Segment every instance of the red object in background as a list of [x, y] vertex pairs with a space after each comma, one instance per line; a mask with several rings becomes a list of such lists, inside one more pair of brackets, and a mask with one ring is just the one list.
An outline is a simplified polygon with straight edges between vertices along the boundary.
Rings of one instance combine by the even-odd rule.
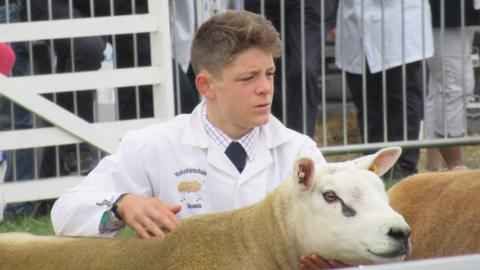
[[4, 43], [0, 43], [0, 71], [3, 75], [7, 76], [14, 64], [16, 58], [14, 53], [10, 46]]

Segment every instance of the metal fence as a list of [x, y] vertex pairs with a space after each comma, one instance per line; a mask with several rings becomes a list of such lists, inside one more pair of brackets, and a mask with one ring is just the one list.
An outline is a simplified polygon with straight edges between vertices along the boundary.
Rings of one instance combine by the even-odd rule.
[[[171, 0], [127, 1], [126, 10], [116, 9], [115, 4], [122, 1], [103, 1], [109, 5], [97, 10], [93, 0], [80, 1], [87, 9], [81, 15], [73, 12], [76, 1], [67, 0], [67, 12], [58, 17], [52, 0], [44, 0], [45, 17], [40, 17], [32, 7], [42, 0], [24, 0], [20, 18], [11, 17], [18, 1], [5, 1], [5, 20], [0, 25], [0, 41], [22, 48], [26, 69], [12, 72], [8, 78], [0, 75], [0, 93], [5, 99], [0, 102], [0, 149], [7, 154], [11, 182], [0, 185], [0, 202], [9, 203], [55, 198], [67, 188], [76, 184], [83, 178], [84, 168], [102, 156], [114, 152], [119, 140], [126, 131], [170, 118], [187, 109], [183, 99], [182, 80], [188, 77], [188, 60], [189, 42], [195, 28], [210, 15], [226, 8], [243, 8], [262, 13], [274, 21], [282, 37], [284, 48], [288, 48], [288, 35], [292, 35], [300, 49], [296, 59], [289, 58], [290, 49], [285, 49], [283, 55], [277, 62], [279, 72], [276, 77], [277, 99], [276, 116], [288, 125], [315, 138], [324, 155], [370, 151], [389, 145], [399, 145], [406, 148], [419, 148], [452, 145], [471, 145], [480, 143], [480, 138], [477, 134], [480, 111], [477, 86], [470, 92], [462, 79], [463, 135], [453, 138], [448, 137], [449, 122], [443, 121], [443, 137], [432, 139], [424, 136], [428, 131], [424, 124], [416, 138], [407, 138], [406, 129], [402, 130], [401, 139], [394, 141], [369, 139], [367, 114], [363, 113], [363, 134], [359, 132], [358, 108], [353, 104], [346, 71], [337, 67], [333, 40], [329, 35], [331, 28], [336, 26], [327, 22], [335, 14], [341, 15], [341, 1], [359, 6], [361, 19], [365, 16], [367, 0], [340, 1], [340, 9], [334, 9], [336, 1], [279, 0], [274, 7], [271, 1]], [[480, 257], [472, 256], [380, 266], [368, 266], [363, 269], [476, 269]], [[98, 67], [81, 69], [78, 63], [94, 56], [76, 53], [77, 40], [92, 38], [103, 40], [102, 61], [95, 63]], [[421, 62], [421, 77], [422, 105], [428, 97], [427, 63], [424, 58]], [[478, 39], [470, 52], [461, 52], [470, 56], [462, 61], [462, 72], [466, 61], [472, 61], [474, 74], [478, 74]], [[364, 50], [361, 56], [363, 66], [360, 75], [361, 92], [366, 93], [368, 76], [367, 57]], [[91, 93], [87, 109], [91, 110], [91, 119], [83, 114], [82, 93]], [[406, 101], [406, 59], [400, 65], [402, 73], [402, 98]], [[384, 126], [390, 121], [401, 121], [387, 118], [388, 103], [380, 105]], [[386, 71], [381, 71], [383, 95], [388, 91]], [[438, 31], [440, 41], [445, 37], [445, 18], [441, 15], [442, 24]], [[124, 63], [119, 52], [125, 44], [130, 58]], [[401, 28], [400, 50], [405, 50], [405, 29]], [[317, 39], [312, 41], [309, 24], [315, 25]], [[399, 10], [399, 25], [405, 25], [405, 13]], [[461, 26], [460, 35], [467, 42], [467, 27]], [[291, 102], [295, 97], [299, 110], [292, 114]], [[363, 108], [368, 108], [366, 94], [362, 94]], [[66, 158], [65, 147], [73, 151], [73, 157]], [[400, 7], [410, 4], [410, 0], [398, 0]], [[381, 28], [381, 40], [388, 38], [385, 28]], [[382, 4], [379, 21], [385, 20], [384, 8]], [[138, 4], [149, 5], [147, 10], [137, 10]], [[46, 163], [51, 167], [49, 173], [42, 172]], [[444, 102], [441, 112], [445, 117], [447, 107]], [[382, 56], [387, 55], [388, 47], [382, 47]], [[288, 76], [292, 72], [298, 73], [295, 80]], [[408, 127], [407, 116], [400, 120]], [[389, 131], [384, 128], [382, 132], [387, 139]], [[407, 114], [407, 106], [403, 105], [403, 116]], [[121, 102], [129, 104], [124, 112]], [[447, 94], [443, 80], [443, 98]], [[461, 21], [465, 25], [465, 16], [462, 12]], [[299, 9], [292, 8], [293, 3], [298, 3]], [[26, 108], [33, 116], [17, 107]], [[419, 39], [423, 40], [426, 33], [422, 32]], [[67, 46], [64, 52], [57, 46]], [[364, 49], [365, 43], [355, 44]], [[147, 44], [146, 57], [142, 51]], [[442, 70], [445, 79], [445, 67], [443, 63]], [[62, 70], [58, 67], [62, 64], [66, 67]], [[122, 98], [122, 92], [130, 93]], [[314, 118], [313, 126], [308, 120]], [[380, 4], [388, 1], [374, 1]], [[299, 27], [291, 29], [292, 24]]]
[[[149, 12], [136, 13], [135, 4], [124, 12], [119, 12], [110, 0], [111, 6], [101, 14], [97, 15], [91, 0], [89, 13], [80, 17], [72, 11], [72, 1], [66, 1], [66, 11], [58, 9], [51, 1], [26, 1], [22, 2], [21, 19], [13, 20], [14, 11], [18, 8], [17, 1], [5, 1], [6, 23], [0, 25], [0, 42], [9, 42], [14, 48], [27, 49], [17, 54], [17, 64], [23, 60], [23, 70], [15, 74], [15, 67], [11, 78], [0, 76], [0, 94], [34, 114], [30, 114], [2, 100], [2, 125], [0, 150], [9, 152], [7, 177], [15, 183], [0, 185], [1, 202], [14, 202], [55, 198], [69, 186], [75, 185], [82, 177], [83, 169], [94, 164], [101, 155], [114, 152], [121, 137], [128, 130], [141, 127], [153, 122], [163, 121], [174, 116], [174, 100], [172, 70], [171, 57], [169, 6], [167, 1], [148, 1]], [[80, 69], [81, 63], [91, 63], [94, 57], [103, 57], [103, 47], [100, 55], [82, 55], [88, 49], [80, 46], [93, 40], [112, 44], [113, 52], [120, 47], [118, 42], [124, 42], [130, 51], [126, 64], [119, 63], [120, 58], [115, 55], [109, 67], [97, 69], [86, 68]], [[121, 117], [117, 102], [100, 104], [101, 96], [110, 94], [111, 101], [117, 99], [125, 91], [131, 91], [126, 100], [133, 99], [128, 105], [134, 109], [132, 114]], [[140, 119], [142, 111], [139, 105], [144, 85], [151, 85], [150, 89], [148, 117]], [[148, 63], [139, 63], [139, 53], [140, 35], [149, 35], [143, 45], [148, 45]], [[19, 182], [39, 178], [45, 181]], [[101, 61], [90, 65], [100, 67]], [[97, 115], [103, 109], [103, 115]]]
[[[343, 38], [341, 24], [334, 20], [337, 14], [340, 18], [348, 4], [356, 6], [359, 18], [370, 16], [369, 1], [283, 1], [246, 0], [242, 1], [190, 1], [186, 0], [156, 1], [103, 1], [107, 6], [97, 6], [95, 1], [64, 1], [66, 10], [60, 10], [52, 0], [37, 1], [23, 0], [19, 12], [23, 17], [13, 17], [19, 1], [10, 0], [4, 7], [5, 20], [0, 26], [0, 41], [9, 43], [20, 51], [16, 59], [25, 62], [23, 70], [14, 69], [9, 79], [1, 77], [1, 94], [15, 103], [9, 104], [2, 100], [1, 113], [0, 149], [8, 150], [9, 172], [6, 176], [14, 182], [40, 178], [48, 180], [40, 183], [31, 181], [16, 185], [2, 185], [3, 202], [43, 199], [57, 196], [64, 187], [45, 185], [59, 178], [72, 179], [72, 184], [78, 182], [82, 174], [104, 154], [113, 152], [119, 139], [127, 130], [170, 118], [176, 113], [188, 111], [198, 96], [186, 98], [182, 82], [191, 83], [191, 72], [188, 67], [190, 42], [196, 27], [214, 13], [230, 8], [242, 8], [265, 14], [278, 28], [284, 47], [283, 56], [276, 62], [279, 71], [275, 80], [277, 90], [274, 103], [274, 114], [290, 127], [314, 137], [324, 155], [370, 151], [389, 145], [399, 145], [405, 148], [418, 148], [451, 145], [478, 145], [478, 107], [477, 90], [470, 91], [462, 80], [463, 134], [452, 138], [448, 136], [449, 123], [444, 120], [442, 136], [434, 139], [424, 136], [428, 131], [424, 124], [419, 130], [419, 134], [413, 138], [407, 136], [407, 129], [402, 129], [395, 140], [387, 139], [392, 131], [388, 130], [389, 122], [401, 122], [410, 129], [408, 118], [394, 119], [387, 115], [390, 104], [384, 99], [376, 114], [383, 115], [382, 139], [371, 140], [368, 128], [370, 118], [353, 100], [348, 81], [349, 71], [345, 68], [339, 69], [339, 56], [344, 54], [345, 47], [335, 47], [335, 42], [330, 35], [331, 28], [337, 27], [337, 42]], [[391, 48], [386, 47], [388, 38], [386, 18], [387, 7], [382, 4], [378, 9], [379, 13], [382, 69], [379, 73], [382, 81], [381, 94], [389, 92], [386, 62]], [[360, 92], [364, 109], [373, 106], [367, 98], [369, 71], [367, 41], [365, 37], [351, 47], [361, 49]], [[423, 105], [428, 96], [426, 41], [430, 32], [422, 30], [417, 35], [423, 55], [419, 72]], [[400, 26], [399, 47], [403, 56], [400, 66], [402, 99], [407, 100], [406, 51], [406, 27]], [[90, 62], [94, 55], [82, 56], [82, 41], [87, 44], [91, 38], [103, 41], [101, 60], [87, 67], [81, 65], [81, 61]], [[464, 62], [471, 61], [476, 74], [478, 62], [478, 39], [471, 52], [461, 51], [469, 57], [462, 60], [462, 73], [466, 74]], [[413, 0], [400, 0], [396, 25], [404, 25], [407, 12], [403, 12]], [[475, 32], [463, 25], [459, 33], [465, 42], [470, 42], [466, 34]], [[443, 41], [445, 33], [445, 17], [440, 17], [439, 39]], [[429, 10], [428, 1], [414, 1], [422, 12]], [[428, 25], [429, 16], [421, 16], [417, 23]], [[407, 116], [407, 104], [403, 102], [401, 115]], [[19, 109], [17, 105], [28, 108], [35, 116]], [[85, 101], [84, 93], [90, 93], [86, 105], [78, 105]], [[443, 103], [442, 115], [446, 113], [448, 107]], [[363, 32], [369, 25], [359, 24]], [[461, 21], [465, 26], [465, 16], [462, 12]], [[363, 117], [356, 117], [362, 111]], [[94, 148], [81, 143], [86, 142]], [[61, 108], [67, 108], [72, 114]]]

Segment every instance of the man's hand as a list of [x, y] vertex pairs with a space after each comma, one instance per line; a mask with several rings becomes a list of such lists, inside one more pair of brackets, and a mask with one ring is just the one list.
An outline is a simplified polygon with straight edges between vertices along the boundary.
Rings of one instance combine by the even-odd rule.
[[132, 194], [128, 194], [119, 202], [117, 209], [118, 213], [126, 223], [128, 225], [136, 231], [139, 236], [145, 239], [148, 239], [152, 237], [158, 237], [163, 238], [166, 232], [175, 230], [179, 226], [181, 225], [179, 220], [177, 219], [176, 215], [181, 209], [181, 205], [166, 205], [156, 198], [148, 198]]
[[306, 256], [302, 256], [301, 259], [300, 265], [302, 270], [318, 270], [329, 269], [340, 268], [349, 267], [349, 265], [346, 265], [336, 261], [329, 260], [329, 261], [325, 260], [318, 255], [314, 254], [316, 255]]

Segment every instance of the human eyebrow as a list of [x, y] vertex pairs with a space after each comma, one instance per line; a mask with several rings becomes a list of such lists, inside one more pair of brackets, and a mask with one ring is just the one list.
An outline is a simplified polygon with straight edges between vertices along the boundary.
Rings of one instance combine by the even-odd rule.
[[269, 73], [275, 73], [276, 72], [276, 68], [274, 66], [272, 67], [267, 69], [266, 72]]

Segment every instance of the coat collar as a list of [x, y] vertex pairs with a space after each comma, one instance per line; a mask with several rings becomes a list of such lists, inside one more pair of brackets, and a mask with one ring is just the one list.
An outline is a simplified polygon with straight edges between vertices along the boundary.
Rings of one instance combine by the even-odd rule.
[[188, 124], [185, 128], [185, 131], [181, 140], [182, 145], [183, 144], [200, 147], [201, 148], [208, 148], [208, 136], [203, 125], [201, 113], [202, 113], [202, 106], [205, 106], [203, 101], [195, 107], [191, 114], [188, 115], [188, 121], [187, 119]]
[[[195, 146], [202, 148], [208, 148], [209, 143], [208, 140], [208, 136], [204, 128], [201, 115], [202, 111], [202, 106], [204, 106], [204, 102], [197, 105], [191, 114], [187, 116], [188, 118], [188, 124], [185, 129], [181, 142], [184, 144]], [[276, 118], [271, 114], [269, 121], [266, 125], [262, 126], [261, 136], [260, 141], [263, 141], [264, 146], [269, 149], [270, 149], [287, 142], [294, 138], [295, 131], [288, 129]]]

